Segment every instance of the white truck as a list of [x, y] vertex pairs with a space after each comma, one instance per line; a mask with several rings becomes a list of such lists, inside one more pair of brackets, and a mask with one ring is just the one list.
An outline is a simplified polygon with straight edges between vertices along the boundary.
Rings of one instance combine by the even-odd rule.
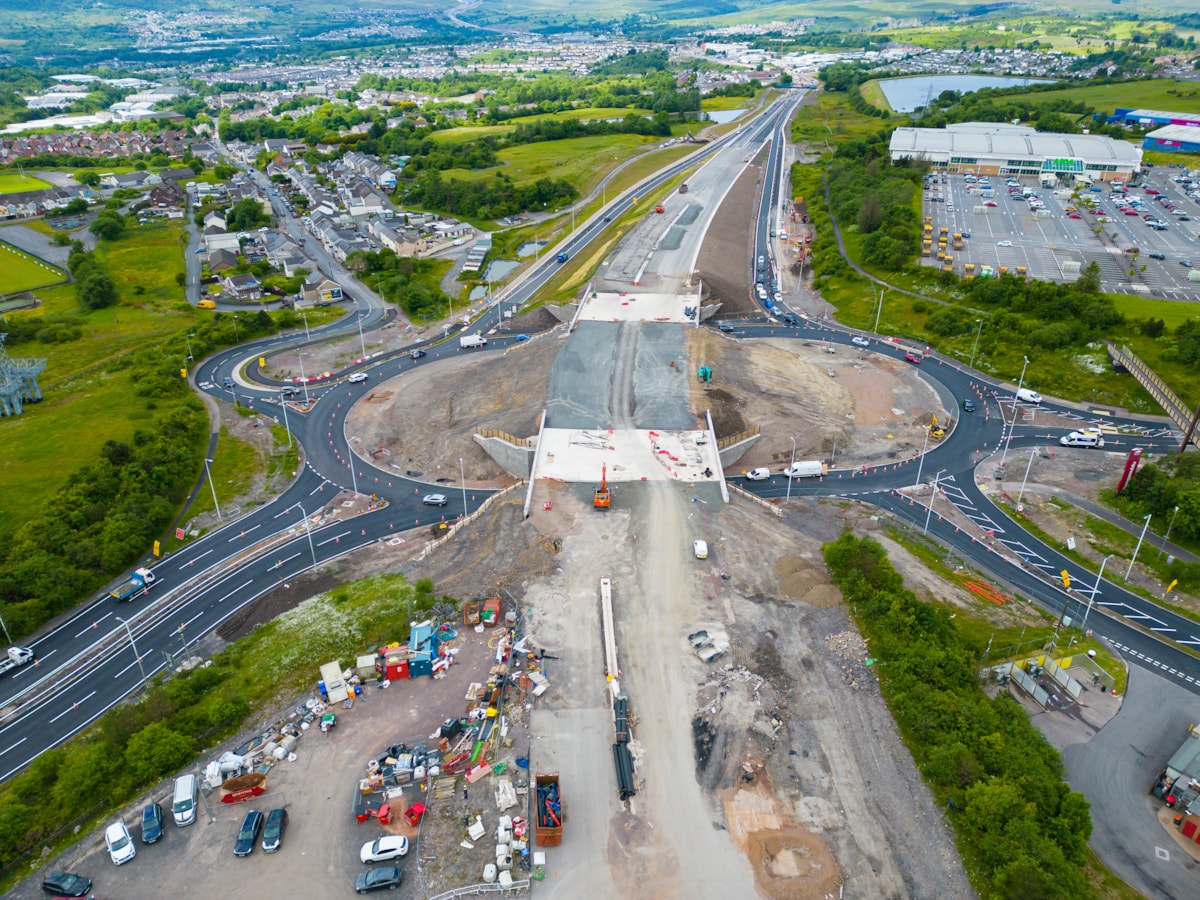
[[782, 474], [790, 478], [820, 477], [826, 474], [828, 470], [827, 465], [821, 461], [798, 461], [783, 470]]
[[115, 588], [109, 592], [109, 596], [119, 602], [127, 601], [147, 591], [149, 586], [157, 580], [155, 575], [149, 568], [140, 568], [131, 573], [129, 577]]
[[16, 646], [8, 648], [6, 657], [0, 660], [0, 675], [20, 666], [24, 665], [34, 658], [34, 651], [30, 648]]
[[461, 349], [480, 348], [485, 347], [487, 343], [486, 339], [482, 335], [476, 334], [467, 334], [459, 337], [459, 344]]

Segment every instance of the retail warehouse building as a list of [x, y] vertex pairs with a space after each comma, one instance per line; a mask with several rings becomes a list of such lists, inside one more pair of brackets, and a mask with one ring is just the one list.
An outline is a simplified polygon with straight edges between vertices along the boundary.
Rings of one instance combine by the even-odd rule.
[[1049, 173], [1089, 180], [1125, 180], [1141, 168], [1142, 150], [1127, 142], [1096, 135], [1041, 133], [1030, 127], [995, 123], [960, 123], [937, 129], [901, 127], [893, 132], [890, 144], [891, 160], [913, 159], [927, 161], [934, 169], [951, 172], [996, 175], [1039, 176]]

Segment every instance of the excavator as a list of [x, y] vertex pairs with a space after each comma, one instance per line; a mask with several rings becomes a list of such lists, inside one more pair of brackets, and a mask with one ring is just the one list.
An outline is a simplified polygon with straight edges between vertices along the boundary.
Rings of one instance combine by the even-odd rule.
[[606, 465], [602, 465], [602, 477], [600, 485], [594, 490], [594, 509], [608, 509], [610, 506], [610, 493], [608, 489], [606, 474]]

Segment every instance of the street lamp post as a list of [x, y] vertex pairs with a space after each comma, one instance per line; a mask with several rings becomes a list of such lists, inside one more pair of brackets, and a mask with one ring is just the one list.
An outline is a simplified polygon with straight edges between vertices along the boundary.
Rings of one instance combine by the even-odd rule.
[[1124, 580], [1127, 583], [1137, 556], [1145, 536], [1152, 514], [1148, 514], [1145, 518], [1145, 522], [1138, 541], [1133, 555], [1130, 561]]
[[287, 410], [287, 401], [284, 395], [281, 392], [280, 397], [280, 402], [283, 412], [285, 423], [285, 427], [288, 437], [288, 447], [291, 448], [293, 444]]
[[306, 314], [304, 310], [300, 310], [301, 317], [304, 323], [306, 334], [306, 341], [310, 341], [311, 337], [307, 320]]
[[234, 313], [232, 317], [234, 327], [235, 331], [235, 343], [240, 343], [240, 335], [237, 324], [238, 320], [238, 314]]
[[[1012, 407], [1012, 413], [1013, 417], [1012, 421], [1008, 426], [1008, 433], [1005, 440], [1005, 445], [1000, 464], [1002, 467], [1005, 463], [1007, 453], [1016, 424], [1016, 409], [1018, 401], [1018, 397], [1023, 387], [1023, 380], [1029, 361], [1027, 357], [1023, 357], [1024, 362], [1016, 393], [1014, 396]], [[1001, 407], [1002, 420], [1003, 422], [1003, 407]]]
[[7, 642], [12, 645], [12, 639], [2, 615], [0, 615], [0, 628], [2, 628], [6, 636]]
[[921, 477], [923, 466], [924, 456], [926, 452], [929, 435], [932, 426], [926, 428], [926, 432], [922, 450], [919, 459], [919, 463], [918, 470], [914, 484], [914, 488], [918, 487], [921, 482]]
[[214, 461], [206, 457], [205, 460], [205, 467], [208, 477], [216, 511], [219, 521], [222, 517], [215, 489], [215, 485], [211, 473], [210, 464]]
[[305, 398], [305, 405], [309, 405], [309, 399], [308, 384], [304, 369], [303, 360], [304, 352], [300, 352], [298, 355], [299, 363], [301, 370], [302, 382], [304, 386]]
[[968, 367], [972, 369], [982, 329], [983, 320], [981, 317], [978, 321], [978, 327], [976, 337], [974, 342]]
[[146, 675], [143, 664], [142, 657], [138, 651], [129, 623], [124, 619], [118, 616], [117, 619], [125, 628], [135, 655], [141, 676], [143, 687], [146, 683]]
[[1165, 551], [1165, 547], [1169, 539], [1172, 527], [1179, 510], [1179, 506], [1176, 505], [1170, 522], [1166, 534], [1160, 547], [1159, 559], [1161, 559]]
[[932, 487], [927, 511], [927, 515], [923, 531], [923, 535], [927, 535], [929, 525], [931, 516], [933, 503], [935, 498], [940, 478], [945, 470], [941, 469], [937, 473], [932, 483]]
[[313, 544], [310, 524], [306, 513], [302, 505], [298, 503], [296, 505], [300, 510], [304, 519], [308, 543], [310, 548], [310, 552], [312, 556], [314, 568], [318, 565], [315, 553], [315, 548]]
[[187, 344], [188, 352], [188, 360], [190, 361], [194, 359], [192, 348], [190, 342], [190, 338], [195, 336], [194, 332], [193, 334], [185, 335], [185, 340]]
[[[878, 334], [878, 329], [882, 308], [884, 296], [886, 292], [886, 288], [881, 288], [879, 294], [877, 312], [876, 318], [873, 330], [874, 333]], [[874, 292], [874, 287], [871, 288]]]
[[794, 468], [795, 462], [796, 443], [793, 435], [790, 439], [792, 443], [792, 447], [791, 462], [789, 467], [789, 474], [787, 476], [787, 492], [785, 500], [785, 503], [790, 501], [790, 490], [793, 479], [793, 477], [790, 473]]
[[1026, 485], [1028, 476], [1036, 451], [1036, 447], [1030, 449], [1032, 450], [1027, 465], [1017, 500], [1018, 506], [1020, 505]]
[[347, 438], [348, 462], [352, 477], [352, 484], [354, 493], [357, 498], [358, 493], [355, 470], [354, 464], [355, 460], [354, 455], [354, 451], [350, 441], [358, 439], [352, 436]]
[[363, 357], [366, 356], [365, 340], [363, 335], [362, 322], [362, 314], [361, 310], [356, 317], [357, 321], [360, 338], [360, 343]]
[[1086, 631], [1086, 623], [1089, 614], [1099, 590], [1104, 570], [1108, 560], [1112, 558], [1112, 553], [1102, 561], [1096, 582], [1092, 590], [1082, 623], [1081, 628]]
[[465, 485], [465, 475], [464, 462], [462, 458], [460, 458], [460, 481], [462, 489], [463, 509], [463, 516], [466, 517], [467, 507], [467, 497]]

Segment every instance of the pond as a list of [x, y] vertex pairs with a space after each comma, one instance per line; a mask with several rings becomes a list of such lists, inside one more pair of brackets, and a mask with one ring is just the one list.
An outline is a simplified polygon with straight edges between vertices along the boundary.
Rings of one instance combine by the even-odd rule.
[[896, 112], [909, 112], [926, 105], [928, 101], [935, 100], [943, 91], [954, 90], [965, 94], [985, 88], [1010, 87], [1034, 84], [1052, 83], [1053, 79], [1045, 79], [990, 75], [955, 74], [883, 79], [879, 84], [889, 104]]
[[495, 259], [490, 262], [482, 276], [484, 281], [496, 282], [500, 281], [510, 274], [520, 266], [520, 261], [501, 259]]
[[747, 109], [729, 109], [727, 110], [710, 110], [706, 112], [709, 119], [716, 124], [724, 124], [732, 121], [746, 114]]
[[517, 248], [517, 256], [523, 259], [534, 255], [541, 248], [545, 246], [547, 242], [530, 241], [522, 244]]

